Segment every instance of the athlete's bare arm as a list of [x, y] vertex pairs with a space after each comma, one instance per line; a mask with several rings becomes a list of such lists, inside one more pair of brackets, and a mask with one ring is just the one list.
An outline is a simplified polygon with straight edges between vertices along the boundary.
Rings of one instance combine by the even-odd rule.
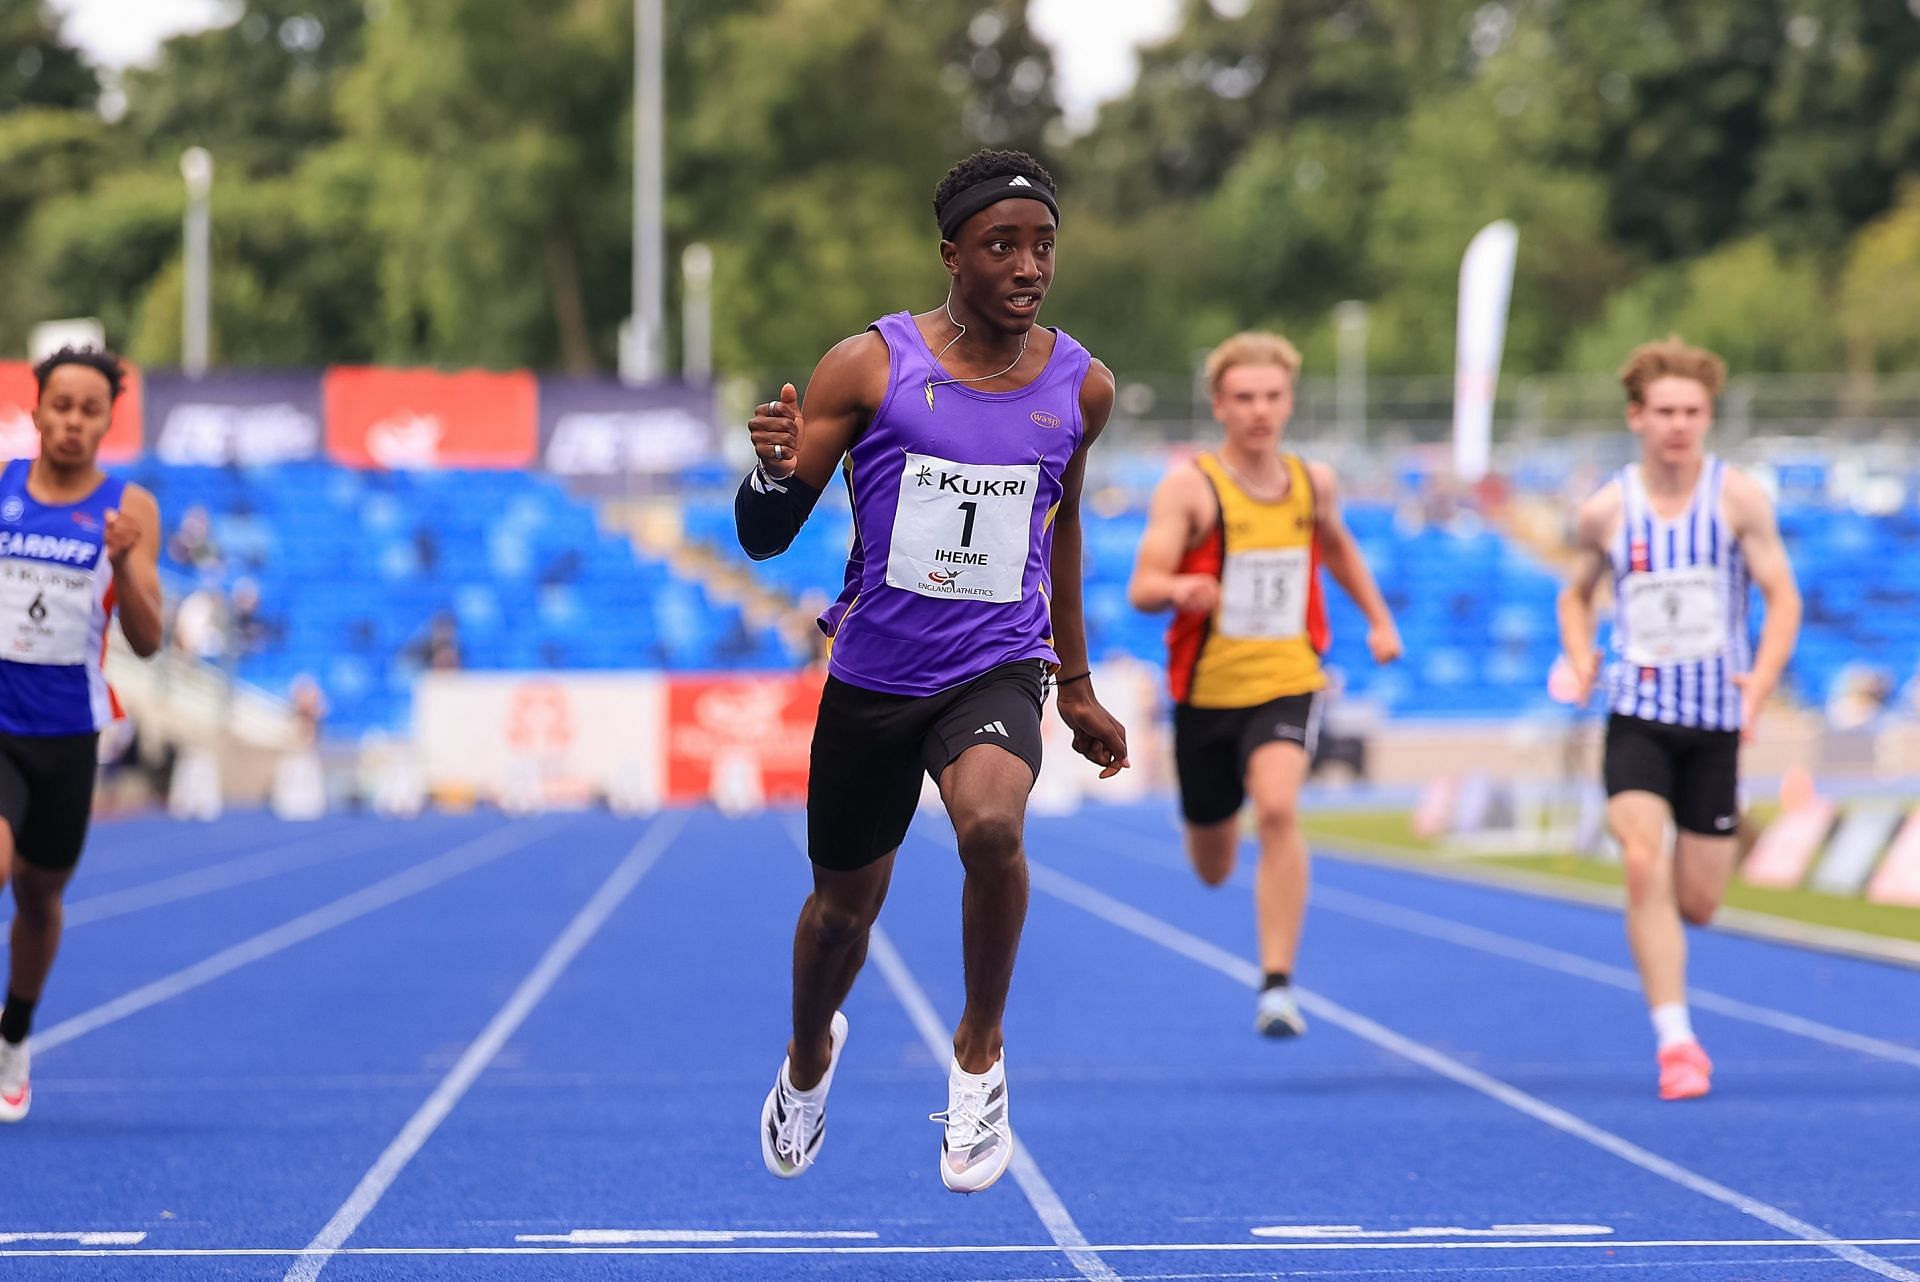
[[1597, 627], [1593, 597], [1611, 569], [1606, 547], [1621, 516], [1621, 495], [1617, 481], [1610, 483], [1580, 506], [1576, 516], [1575, 543], [1576, 564], [1572, 576], [1558, 598], [1557, 612], [1563, 653], [1576, 682], [1575, 706], [1584, 706], [1589, 699], [1601, 665], [1601, 656], [1596, 647]]
[[1751, 671], [1732, 678], [1743, 694], [1743, 736], [1751, 739], [1760, 709], [1775, 690], [1795, 647], [1802, 616], [1802, 602], [1793, 571], [1780, 535], [1773, 506], [1757, 483], [1736, 469], [1727, 468], [1722, 497], [1723, 508], [1765, 604], [1765, 617], [1759, 644]]
[[138, 485], [126, 485], [119, 509], [106, 512], [104, 535], [105, 552], [111, 564], [121, 629], [133, 651], [144, 659], [159, 651], [162, 638], [162, 596], [158, 570], [160, 515], [154, 495]]
[[841, 341], [822, 358], [809, 381], [803, 410], [793, 384], [785, 384], [777, 400], [757, 405], [748, 425], [755, 450], [768, 475], [779, 480], [794, 475], [815, 490], [825, 490], [842, 458], [877, 411], [886, 392], [889, 370], [888, 349], [880, 335], [870, 330]]
[[[1080, 393], [1080, 407], [1086, 430], [1062, 477], [1063, 494], [1054, 517], [1050, 568], [1052, 588], [1050, 605], [1054, 647], [1061, 661], [1060, 677], [1073, 678], [1089, 671], [1082, 599], [1082, 537], [1080, 505], [1087, 453], [1106, 425], [1114, 400], [1114, 378], [1106, 366], [1095, 359], [1091, 365]], [[1073, 730], [1073, 749], [1101, 768], [1100, 778], [1108, 778], [1130, 765], [1124, 727], [1099, 704], [1089, 677], [1059, 685], [1056, 703], [1062, 720]]]
[[1160, 483], [1151, 500], [1148, 523], [1142, 539], [1128, 591], [1129, 601], [1138, 610], [1150, 612], [1172, 608], [1187, 613], [1211, 613], [1219, 603], [1219, 581], [1211, 574], [1179, 574], [1180, 561], [1206, 535], [1214, 519], [1215, 502], [1210, 485], [1197, 466], [1189, 463], [1173, 469]]
[[1307, 472], [1314, 491], [1315, 534], [1322, 561], [1333, 579], [1361, 609], [1369, 624], [1367, 642], [1375, 663], [1388, 664], [1401, 656], [1404, 647], [1390, 610], [1357, 543], [1343, 520], [1337, 474], [1326, 464], [1307, 463]]

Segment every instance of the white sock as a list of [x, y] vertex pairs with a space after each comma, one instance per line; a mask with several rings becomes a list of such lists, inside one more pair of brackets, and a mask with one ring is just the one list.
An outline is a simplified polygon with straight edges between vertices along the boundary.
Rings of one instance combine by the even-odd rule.
[[959, 1064], [956, 1058], [950, 1060], [950, 1075], [971, 1081], [983, 1088], [990, 1090], [1004, 1081], [1004, 1051], [987, 1072], [980, 1074], [972, 1074], [965, 1071]]
[[789, 1092], [800, 1099], [812, 1101], [822, 1096], [827, 1083], [825, 1077], [812, 1088], [801, 1090], [793, 1085], [790, 1073], [790, 1062], [783, 1061], [781, 1072], [782, 1081]]
[[1673, 1002], [1652, 1006], [1650, 1014], [1657, 1040], [1657, 1049], [1663, 1051], [1673, 1045], [1696, 1040], [1691, 1025], [1688, 1006], [1683, 1002]]

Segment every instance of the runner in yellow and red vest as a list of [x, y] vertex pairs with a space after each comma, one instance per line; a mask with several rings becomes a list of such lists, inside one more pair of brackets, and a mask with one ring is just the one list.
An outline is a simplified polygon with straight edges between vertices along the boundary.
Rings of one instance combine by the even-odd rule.
[[1319, 660], [1329, 640], [1318, 575], [1322, 565], [1363, 611], [1369, 621], [1368, 646], [1376, 663], [1392, 662], [1403, 650], [1391, 613], [1340, 514], [1337, 481], [1331, 469], [1281, 450], [1300, 356], [1278, 335], [1246, 332], [1219, 346], [1206, 362], [1213, 412], [1225, 432], [1220, 447], [1174, 469], [1157, 488], [1128, 594], [1136, 609], [1176, 611], [1168, 636], [1177, 770], [1190, 859], [1207, 885], [1224, 884], [1237, 861], [1239, 811], [1250, 796], [1262, 851], [1254, 882], [1263, 984], [1255, 1027], [1268, 1036], [1291, 1036], [1306, 1029], [1290, 986], [1307, 898], [1308, 854], [1298, 822], [1298, 798], [1315, 749], [1327, 682]]

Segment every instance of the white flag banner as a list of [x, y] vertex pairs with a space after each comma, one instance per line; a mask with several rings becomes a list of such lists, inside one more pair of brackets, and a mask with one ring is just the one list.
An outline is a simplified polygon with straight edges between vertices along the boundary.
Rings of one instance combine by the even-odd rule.
[[1518, 238], [1517, 229], [1511, 221], [1499, 220], [1483, 228], [1471, 242], [1462, 261], [1459, 290], [1454, 431], [1455, 472], [1463, 481], [1478, 481], [1489, 468], [1493, 405], [1505, 338]]

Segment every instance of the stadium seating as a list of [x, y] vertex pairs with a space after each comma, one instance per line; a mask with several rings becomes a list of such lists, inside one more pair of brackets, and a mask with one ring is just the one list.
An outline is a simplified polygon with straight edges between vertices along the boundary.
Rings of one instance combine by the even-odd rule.
[[[1370, 699], [1391, 715], [1406, 717], [1506, 717], [1550, 710], [1544, 679], [1559, 650], [1555, 600], [1560, 584], [1557, 574], [1517, 543], [1470, 520], [1457, 527], [1402, 528], [1388, 503], [1354, 503], [1345, 509], [1348, 520], [1394, 610], [1408, 648], [1408, 660], [1387, 670], [1374, 667], [1366, 651], [1364, 618], [1342, 593], [1329, 587], [1334, 644], [1328, 660], [1343, 672], [1348, 694]], [[1903, 681], [1920, 661], [1920, 562], [1902, 552], [1920, 542], [1920, 509], [1871, 518], [1819, 503], [1789, 506], [1781, 519], [1808, 607], [1802, 641], [1787, 677], [1788, 694], [1806, 705], [1821, 705], [1844, 666], [1865, 662]], [[1126, 602], [1126, 583], [1146, 517], [1141, 510], [1112, 515], [1086, 514], [1086, 605], [1091, 651], [1096, 660], [1124, 653], [1157, 664], [1164, 659], [1164, 618], [1140, 615]], [[754, 567], [764, 585], [794, 595], [810, 590], [834, 593], [852, 528], [843, 492], [830, 490], [788, 554]], [[686, 535], [724, 549], [735, 547], [730, 501], [714, 497], [688, 505]]]
[[332, 706], [327, 727], [332, 734], [405, 727], [412, 679], [425, 665], [429, 625], [442, 613], [455, 619], [462, 665], [468, 669], [783, 668], [796, 661], [773, 630], [748, 626], [737, 605], [715, 599], [700, 583], [677, 577], [664, 562], [639, 554], [625, 534], [600, 528], [593, 508], [547, 477], [510, 471], [366, 472], [317, 463], [251, 470], [142, 465], [129, 474], [156, 493], [170, 535], [194, 506], [210, 512], [217, 564], [190, 564], [171, 545], [162, 560], [177, 597], [198, 585], [227, 591], [242, 577], [260, 587], [261, 633], [237, 664], [238, 676], [272, 691], [285, 691], [298, 674], [312, 674]]
[[[547, 477], [508, 471], [364, 472], [317, 463], [254, 470], [148, 465], [131, 474], [157, 493], [171, 532], [193, 506], [212, 513], [218, 569], [165, 558], [179, 594], [201, 580], [225, 590], [243, 576], [259, 584], [264, 632], [237, 664], [239, 676], [273, 691], [310, 672], [328, 695], [334, 733], [405, 726], [413, 677], [424, 667], [429, 624], [442, 613], [456, 619], [463, 666], [476, 669], [785, 668], [802, 661], [772, 629], [750, 627], [733, 605], [599, 525], [593, 507]], [[1544, 677], [1558, 651], [1554, 573], [1515, 542], [1473, 521], [1406, 529], [1388, 503], [1350, 503], [1347, 518], [1396, 613], [1409, 650], [1406, 662], [1381, 670], [1367, 657], [1364, 619], [1340, 591], [1329, 591], [1334, 642], [1329, 661], [1343, 672], [1347, 691], [1398, 717], [1509, 717], [1548, 710]], [[1867, 663], [1902, 681], [1920, 656], [1920, 564], [1900, 551], [1920, 539], [1920, 510], [1871, 518], [1811, 501], [1784, 508], [1782, 523], [1807, 600], [1806, 627], [1788, 679], [1790, 695], [1820, 705], [1844, 667]], [[1162, 661], [1165, 620], [1133, 611], [1124, 591], [1145, 518], [1135, 502], [1115, 514], [1086, 511], [1086, 609], [1092, 655]], [[759, 583], [792, 600], [837, 593], [852, 524], [844, 491], [832, 486], [787, 555], [749, 566]], [[730, 491], [714, 483], [686, 496], [683, 535], [749, 567], [735, 544]]]
[[[1329, 660], [1343, 670], [1349, 693], [1370, 698], [1391, 713], [1408, 716], [1504, 716], [1546, 706], [1545, 674], [1559, 648], [1553, 612], [1557, 581], [1551, 571], [1511, 542], [1487, 530], [1457, 533], [1433, 527], [1413, 533], [1396, 530], [1390, 505], [1349, 506], [1348, 519], [1401, 623], [1412, 656], [1407, 665], [1378, 670], [1366, 653], [1364, 617], [1337, 590], [1329, 593], [1334, 645]], [[1126, 600], [1126, 585], [1145, 522], [1144, 511], [1133, 509], [1102, 517], [1090, 509], [1084, 514], [1086, 566], [1085, 604], [1091, 656], [1098, 660], [1126, 654], [1157, 664], [1163, 660], [1165, 617], [1141, 615]], [[807, 591], [838, 592], [841, 563], [852, 534], [845, 494], [830, 489], [788, 554], [754, 567], [763, 585], [796, 596]], [[731, 501], [715, 497], [687, 504], [686, 535], [722, 548], [734, 546]]]

